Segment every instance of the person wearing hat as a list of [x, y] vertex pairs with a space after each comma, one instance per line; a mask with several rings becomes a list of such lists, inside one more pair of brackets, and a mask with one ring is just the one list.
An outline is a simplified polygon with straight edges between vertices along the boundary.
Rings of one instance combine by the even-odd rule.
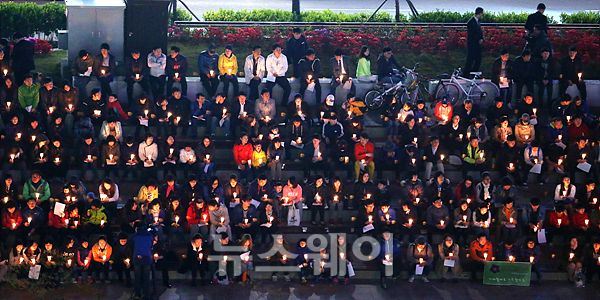
[[[408, 246], [406, 255], [409, 266], [408, 268], [410, 277], [409, 276], [408, 282], [410, 283], [414, 282], [416, 276], [420, 276], [423, 281], [427, 283], [429, 282], [429, 279], [427, 278], [428, 274], [432, 268], [433, 261], [435, 254], [433, 250], [431, 245], [427, 242], [425, 236], [419, 236], [415, 241]], [[422, 268], [421, 274], [417, 274], [417, 267]]]
[[176, 46], [171, 46], [169, 54], [167, 57], [166, 64], [165, 73], [167, 77], [167, 81], [166, 90], [171, 91], [174, 83], [179, 83], [182, 91], [183, 95], [187, 95], [187, 84], [186, 75], [188, 67], [188, 61], [186, 57], [180, 53], [180, 48]]
[[[294, 67], [294, 73], [298, 78], [300, 82], [300, 86], [299, 93], [301, 97], [304, 97], [306, 91], [310, 86], [310, 90], [314, 91], [315, 95], [316, 103], [318, 103], [322, 100], [321, 95], [321, 87], [319, 79], [322, 77], [321, 70], [321, 64], [320, 59], [316, 57], [315, 50], [311, 48], [308, 48], [303, 58], [302, 57]], [[308, 112], [308, 110], [303, 110], [304, 112]]]
[[134, 260], [133, 255], [133, 249], [131, 244], [126, 233], [122, 232], [117, 236], [115, 245], [113, 248], [111, 260], [114, 262], [111, 265], [113, 270], [116, 274], [119, 282], [123, 284], [123, 279], [125, 279], [125, 283], [127, 287], [131, 286], [131, 271], [133, 268], [133, 264]]
[[513, 76], [514, 62], [509, 59], [510, 57], [508, 49], [504, 48], [500, 50], [500, 56], [493, 62], [491, 71], [492, 75], [492, 82], [500, 87], [500, 96], [505, 102], [510, 103], [512, 99], [512, 82]]
[[102, 93], [107, 95], [112, 94], [112, 90], [110, 85], [114, 78], [116, 70], [116, 59], [114, 55], [110, 52], [110, 46], [106, 43], [102, 43], [100, 47], [100, 52], [95, 58], [93, 68], [93, 72], [98, 81], [100, 81]]
[[223, 53], [219, 56], [218, 63], [219, 76], [221, 81], [223, 84], [223, 93], [226, 97], [229, 92], [229, 85], [231, 84], [233, 87], [233, 96], [237, 95], [239, 90], [238, 77], [237, 79], [238, 67], [237, 58], [233, 51], [233, 45], [226, 45]]
[[330, 94], [326, 96], [325, 101], [320, 105], [319, 112], [321, 121], [324, 123], [330, 118], [338, 115], [338, 109], [335, 105], [335, 96], [332, 94]]
[[214, 97], [219, 84], [218, 73], [218, 65], [219, 55], [216, 54], [216, 48], [214, 44], [210, 44], [207, 49], [199, 54], [198, 61], [198, 67], [202, 84], [207, 96], [210, 98]]

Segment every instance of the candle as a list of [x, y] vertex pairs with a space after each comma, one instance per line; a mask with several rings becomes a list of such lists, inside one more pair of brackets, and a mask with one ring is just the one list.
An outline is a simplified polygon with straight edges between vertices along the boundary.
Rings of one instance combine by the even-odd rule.
[[467, 139], [470, 139], [471, 135], [471, 132], [469, 131], [467, 131], [466, 135]]
[[453, 252], [450, 252], [449, 255], [449, 257], [453, 257]]
[[467, 220], [467, 215], [463, 215], [463, 221], [466, 222]]
[[334, 195], [333, 200], [333, 202], [339, 202], [339, 196], [338, 195]]
[[535, 260], [534, 256], [530, 256], [529, 261], [531, 262], [529, 263], [534, 263], [534, 258]]
[[113, 154], [109, 154], [108, 158], [109, 156], [109, 161], [112, 161], [114, 157], [114, 155]]
[[259, 140], [262, 140], [264, 136], [263, 134], [259, 134], [258, 137]]
[[388, 254], [385, 255], [385, 260], [388, 261], [390, 260], [390, 255]]
[[202, 214], [203, 223], [204, 222], [208, 221], [207, 220], [207, 214]]
[[570, 252], [569, 255], [569, 260], [572, 260], [574, 258], [575, 254], [572, 252]]
[[140, 79], [140, 74], [138, 73], [135, 74], [135, 79], [138, 80]]
[[72, 263], [72, 259], [70, 257], [67, 261], [67, 267], [70, 267]]
[[462, 140], [463, 138], [463, 134], [461, 134], [463, 133], [459, 134], [459, 139]]
[[370, 215], [368, 215], [368, 223], [372, 223], [372, 216]]
[[169, 154], [172, 155], [174, 152], [174, 148], [170, 148], [169, 150]]
[[419, 258], [419, 264], [423, 264], [424, 263], [424, 259], [423, 258]]
[[484, 150], [481, 150], [479, 154], [480, 158], [480, 159], [484, 159]]
[[269, 116], [265, 116], [265, 122], [269, 122], [270, 121], [270, 117]]
[[562, 134], [559, 134], [558, 137], [557, 137], [560, 142], [562, 139]]
[[580, 72], [576, 75], [578, 75], [579, 80], [582, 80], [582, 75], [584, 74]]
[[12, 229], [15, 229], [17, 224], [13, 221], [12, 224]]
[[589, 224], [589, 219], [585, 219], [584, 222], [585, 226], [588, 226]]
[[69, 219], [65, 219], [65, 225], [68, 226], [69, 224]]
[[284, 262], [287, 261], [287, 256], [286, 255], [282, 255], [282, 259]]
[[233, 198], [236, 199], [237, 197], [237, 192], [233, 192]]
[[538, 228], [537, 225], [534, 225], [533, 227], [533, 231], [536, 232], [537, 232]]
[[3, 73], [5, 77], [8, 73], [8, 69], [4, 68], [6, 69], [3, 69]]
[[158, 223], [159, 219], [159, 218], [155, 216], [153, 219], [154, 219], [154, 223]]
[[585, 159], [587, 155], [586, 153], [582, 153], [581, 156], [582, 160], [586, 160]]
[[34, 258], [31, 259], [31, 264], [34, 265], [36, 264], [36, 259]]
[[279, 155], [276, 155], [275, 160], [278, 161], [279, 161], [280, 157]]
[[131, 259], [127, 258], [125, 260], [124, 258], [124, 263], [128, 266], [130, 264], [130, 260]]
[[54, 112], [55, 108], [54, 106], [50, 106], [48, 109], [50, 115], [51, 114]]
[[105, 75], [106, 74], [106, 70], [102, 69], [101, 72], [102, 75]]
[[248, 223], [248, 219], [246, 218], [244, 218], [244, 224], [247, 225]]
[[55, 163], [58, 164], [60, 163], [60, 158], [58, 157], [57, 156], [54, 160]]
[[339, 77], [339, 81], [342, 82], [344, 77], [344, 75], [340, 75]]
[[513, 255], [509, 255], [508, 259], [509, 259], [510, 262], [514, 262], [515, 261], [515, 257]]
[[487, 260], [488, 254], [489, 253], [485, 252], [483, 254], [484, 260]]
[[533, 115], [535, 116], [537, 112], [537, 108], [533, 108], [532, 111], [533, 111]]
[[445, 157], [444, 154], [440, 154], [440, 160], [443, 161]]
[[415, 201], [417, 204], [420, 202], [420, 198], [418, 197], [417, 198], [416, 196]]
[[93, 113], [95, 116], [100, 116], [101, 115], [101, 111], [99, 110], [94, 110]]
[[91, 161], [92, 160], [92, 156], [88, 154], [87, 157], [87, 161]]
[[73, 104], [68, 104], [68, 110], [71, 111], [73, 110]]
[[78, 225], [78, 220], [74, 220], [73, 225], [74, 223], [74, 227], [77, 227]]
[[309, 81], [312, 80], [312, 76], [313, 75], [309, 74], [308, 73], [307, 78]]
[[557, 162], [558, 165], [562, 165], [563, 159], [561, 158], [559, 158]]
[[36, 200], [39, 200], [40, 194], [41, 193], [38, 192], [34, 193]]
[[145, 117], [147, 118], [148, 116], [149, 110], [147, 109], [145, 109], [144, 112]]
[[571, 116], [567, 115], [566, 118], [567, 122], [569, 123], [571, 119]]
[[215, 72], [213, 71], [215, 70], [211, 70], [209, 71], [210, 77], [213, 77]]
[[177, 72], [175, 72], [174, 75], [175, 78], [178, 78], [179, 77], [179, 73]]
[[16, 139], [21, 139], [22, 134], [19, 132], [17, 133], [16, 134]]
[[198, 259], [201, 260], [203, 259], [203, 254], [201, 251], [198, 255]]
[[596, 204], [598, 199], [595, 197], [592, 199], [592, 204], [596, 205], [594, 204]]
[[562, 219], [557, 219], [558, 226], [560, 226], [562, 222]]
[[511, 223], [512, 224], [514, 220], [514, 218], [512, 217], [509, 218], [509, 223]]
[[513, 162], [509, 163], [509, 168], [511, 171], [514, 167], [514, 164], [512, 163]]
[[36, 135], [32, 135], [31, 138], [31, 139], [33, 143], [36, 139]]
[[43, 152], [39, 154], [40, 158], [40, 160], [42, 160], [44, 156], [44, 153]]
[[104, 263], [105, 261], [106, 263], [107, 257], [106, 255], [102, 255], [102, 259]]
[[388, 222], [390, 221], [390, 217], [389, 213], [387, 213], [386, 212], [385, 217]]
[[345, 255], [345, 253], [341, 252], [339, 255], [342, 260], [344, 259]]
[[167, 119], [169, 119], [172, 115], [172, 113], [171, 112], [167, 112]]
[[158, 260], [159, 256], [157, 253], [154, 253], [153, 256], [154, 259], [157, 260]]
[[366, 199], [370, 199], [371, 198], [371, 194], [369, 193], [366, 194]]
[[24, 258], [22, 257], [20, 257], [19, 262], [19, 264], [22, 264], [24, 260]]
[[84, 266], [87, 266], [89, 262], [89, 260], [87, 257], [84, 261]]
[[412, 226], [413, 222], [413, 219], [411, 218], [409, 218], [408, 221], [409, 226]]
[[131, 154], [130, 156], [130, 160], [134, 160], [135, 158], [135, 154]]
[[100, 226], [104, 226], [104, 225], [106, 221], [105, 220], [101, 220], [100, 222]]
[[225, 116], [227, 112], [227, 108], [223, 108], [223, 115]]
[[225, 219], [224, 217], [221, 217], [220, 220], [221, 223], [224, 223]]
[[179, 218], [180, 217], [176, 215], [174, 219], [175, 219], [175, 223], [178, 224]]

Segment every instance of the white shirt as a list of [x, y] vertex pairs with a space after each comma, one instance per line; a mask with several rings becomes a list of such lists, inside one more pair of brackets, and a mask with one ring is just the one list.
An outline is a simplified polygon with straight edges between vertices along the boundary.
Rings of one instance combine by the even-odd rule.
[[163, 75], [165, 75], [166, 61], [166, 55], [162, 54], [158, 57], [154, 56], [152, 52], [148, 55], [147, 59], [147, 63], [150, 70], [150, 75], [155, 77], [159, 77]]
[[[272, 77], [284, 76], [288, 69], [288, 65], [287, 58], [284, 54], [281, 54], [278, 59], [273, 53], [267, 56], [266, 62], [267, 76], [269, 77], [274, 76]], [[273, 75], [277, 73], [277, 76]]]

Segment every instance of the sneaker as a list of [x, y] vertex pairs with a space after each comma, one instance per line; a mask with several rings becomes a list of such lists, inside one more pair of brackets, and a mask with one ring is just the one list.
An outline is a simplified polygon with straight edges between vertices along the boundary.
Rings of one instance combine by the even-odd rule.
[[425, 276], [423, 276], [422, 279], [425, 283], [429, 283], [431, 281]]
[[413, 283], [415, 279], [415, 277], [414, 276], [410, 276], [408, 280], [409, 283]]
[[272, 275], [272, 280], [273, 282], [277, 282], [278, 279], [276, 275]]

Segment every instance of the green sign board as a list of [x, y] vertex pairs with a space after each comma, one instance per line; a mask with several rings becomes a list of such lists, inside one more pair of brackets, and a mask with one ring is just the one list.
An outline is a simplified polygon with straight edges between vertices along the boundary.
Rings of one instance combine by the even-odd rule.
[[531, 277], [531, 264], [522, 262], [487, 261], [484, 267], [483, 284], [492, 285], [502, 285], [525, 286], [529, 286]]

